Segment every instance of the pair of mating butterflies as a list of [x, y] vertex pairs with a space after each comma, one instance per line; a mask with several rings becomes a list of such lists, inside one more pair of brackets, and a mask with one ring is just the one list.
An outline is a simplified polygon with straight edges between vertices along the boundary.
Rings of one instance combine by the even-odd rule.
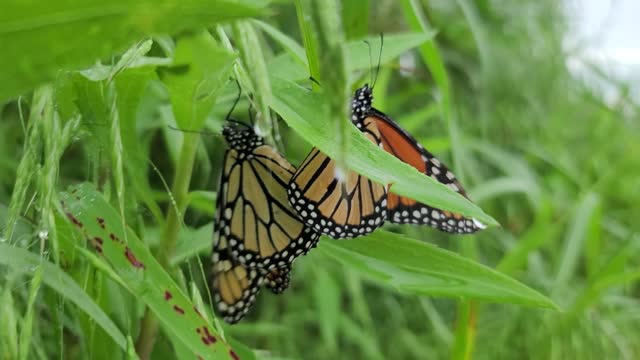
[[[451, 233], [472, 233], [485, 227], [474, 219], [434, 208], [411, 199], [388, 192], [386, 187], [351, 171], [342, 177], [336, 177], [336, 163], [314, 147], [298, 170], [272, 147], [268, 145], [245, 124], [230, 121], [222, 132], [229, 146], [225, 155], [222, 175], [219, 187], [214, 232], [213, 267], [213, 293], [216, 310], [229, 324], [239, 321], [250, 309], [260, 288], [264, 285], [275, 293], [281, 293], [289, 284], [292, 263], [299, 256], [305, 254], [317, 244], [320, 234], [325, 234], [337, 239], [357, 237], [372, 232], [386, 221], [427, 225]], [[371, 141], [401, 160], [463, 195], [465, 191], [451, 172], [408, 133], [386, 115], [372, 107], [372, 89], [367, 84], [356, 91], [352, 103], [352, 123]]]

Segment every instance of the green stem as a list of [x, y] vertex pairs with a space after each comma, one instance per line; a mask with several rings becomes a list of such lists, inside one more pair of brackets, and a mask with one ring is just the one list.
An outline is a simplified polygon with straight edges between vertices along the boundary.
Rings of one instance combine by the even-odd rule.
[[[169, 263], [170, 259], [173, 254], [186, 207], [188, 202], [188, 193], [199, 140], [199, 134], [184, 133], [179, 159], [175, 173], [174, 182], [172, 189], [173, 199], [173, 203], [169, 206], [165, 226], [162, 232], [160, 247], [156, 256], [159, 262], [165, 269], [169, 268]], [[136, 349], [141, 359], [149, 359], [153, 349], [158, 329], [158, 320], [148, 307], [141, 323], [141, 331], [136, 344]]]
[[477, 303], [472, 300], [464, 300], [459, 302], [457, 311], [457, 315], [455, 339], [451, 360], [472, 360], [475, 341], [476, 329]]

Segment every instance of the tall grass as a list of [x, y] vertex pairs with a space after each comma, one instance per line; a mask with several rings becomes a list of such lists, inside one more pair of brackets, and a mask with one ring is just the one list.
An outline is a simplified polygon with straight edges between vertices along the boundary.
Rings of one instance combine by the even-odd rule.
[[[609, 104], [598, 90], [569, 72], [563, 38], [570, 29], [557, 1], [396, 1], [259, 3], [247, 1], [221, 1], [214, 10], [207, 1], [190, 0], [182, 5], [168, 1], [130, 6], [126, 2], [65, 4], [54, 1], [31, 7], [10, 3], [0, 18], [0, 41], [11, 55], [0, 59], [0, 274], [0, 358], [195, 358], [229, 358], [231, 348], [243, 358], [490, 359], [637, 358], [640, 354], [639, 254], [640, 250], [640, 130], [638, 102], [625, 96]], [[502, 225], [468, 237], [448, 236], [423, 227], [390, 225], [371, 237], [338, 243], [324, 237], [319, 248], [295, 263], [291, 287], [281, 296], [262, 294], [249, 317], [236, 326], [220, 325], [211, 312], [207, 283], [215, 192], [223, 149], [222, 138], [172, 130], [169, 126], [217, 133], [238, 91], [229, 77], [237, 78], [244, 92], [250, 94], [259, 129], [297, 165], [313, 145], [332, 152], [346, 165], [437, 205], [496, 220]], [[351, 88], [368, 80], [376, 67], [361, 39], [367, 36], [374, 49], [380, 32], [387, 34], [376, 90], [376, 106], [397, 120], [457, 172], [482, 211], [427, 181], [412, 189], [415, 174], [369, 147], [341, 119]], [[107, 218], [114, 235], [123, 240], [145, 266], [146, 275], [130, 267], [118, 244], [107, 242], [98, 254], [90, 240], [102, 232], [95, 216]], [[211, 354], [193, 334], [195, 320], [223, 339]], [[162, 299], [164, 289], [174, 289], [176, 305], [200, 311], [205, 317], [180, 318]], [[245, 98], [233, 116], [245, 118], [251, 104]], [[84, 223], [80, 232], [67, 218]], [[69, 21], [68, 14], [81, 14], [78, 21]], [[603, 77], [612, 86], [626, 86]]]

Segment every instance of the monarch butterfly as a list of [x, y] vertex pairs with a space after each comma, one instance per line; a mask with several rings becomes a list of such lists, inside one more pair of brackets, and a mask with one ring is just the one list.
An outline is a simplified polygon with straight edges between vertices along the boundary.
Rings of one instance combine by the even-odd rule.
[[[378, 184], [352, 171], [348, 171], [343, 177], [337, 173], [335, 162], [326, 155], [314, 147], [304, 161], [289, 183], [288, 192], [290, 202], [302, 220], [316, 231], [330, 236], [337, 239], [356, 237], [370, 233], [383, 224], [386, 218], [386, 207], [387, 203], [385, 186]], [[358, 127], [369, 140], [382, 147], [380, 134], [373, 120], [366, 117], [357, 122]]]
[[245, 124], [231, 120], [222, 130], [229, 147], [225, 154], [217, 201], [216, 219], [214, 229], [213, 272], [213, 288], [216, 307], [225, 320], [232, 323], [239, 321], [249, 310], [262, 284], [266, 281], [266, 286], [276, 293], [282, 292], [288, 286], [292, 261], [300, 255], [305, 254], [316, 245], [319, 236], [301, 222], [287, 201], [286, 186], [296, 169], [271, 146], [265, 144], [263, 138], [255, 134], [252, 128]]
[[[465, 191], [454, 175], [447, 167], [428, 151], [411, 135], [392, 119], [372, 106], [373, 97], [372, 88], [366, 85], [356, 90], [353, 101], [353, 123], [360, 128], [366, 122], [374, 123], [377, 128], [384, 149], [406, 163], [464, 196], [467, 197]], [[387, 196], [387, 208], [389, 221], [396, 223], [424, 224], [449, 233], [472, 233], [485, 228], [485, 225], [472, 218], [466, 218], [459, 214], [435, 208], [418, 202], [412, 199], [389, 192]]]
[[277, 268], [265, 274], [264, 271], [245, 267], [230, 256], [226, 239], [222, 238], [214, 245], [213, 258], [213, 287], [214, 299], [217, 311], [227, 323], [236, 323], [246, 315], [255, 301], [256, 296], [262, 286], [266, 281], [266, 286], [274, 293], [278, 294], [284, 291], [289, 284], [291, 268], [287, 266], [282, 268]]

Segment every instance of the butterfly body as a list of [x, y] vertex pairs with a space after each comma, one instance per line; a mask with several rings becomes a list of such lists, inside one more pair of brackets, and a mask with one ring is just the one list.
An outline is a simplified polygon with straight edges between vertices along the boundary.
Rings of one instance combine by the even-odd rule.
[[[466, 192], [453, 173], [440, 161], [420, 144], [417, 140], [390, 117], [373, 107], [373, 98], [372, 89], [367, 84], [355, 91], [354, 100], [358, 100], [354, 107], [352, 121], [358, 127], [367, 120], [375, 123], [380, 136], [382, 146], [385, 150], [424, 174], [466, 197]], [[435, 208], [406, 197], [400, 196], [389, 191], [387, 197], [388, 220], [394, 223], [405, 224], [419, 224], [428, 225], [442, 231], [453, 233], [472, 233], [484, 228], [483, 224], [472, 218], [466, 218], [459, 214]]]
[[213, 289], [215, 304], [219, 314], [229, 323], [238, 322], [249, 310], [261, 286], [265, 284], [273, 293], [281, 293], [289, 285], [291, 266], [294, 260], [316, 246], [319, 236], [300, 221], [287, 201], [286, 186], [296, 169], [280, 154], [270, 146], [247, 125], [232, 122], [224, 127], [223, 134], [229, 146], [225, 153], [222, 174], [217, 195], [216, 218], [214, 227], [213, 270]]

